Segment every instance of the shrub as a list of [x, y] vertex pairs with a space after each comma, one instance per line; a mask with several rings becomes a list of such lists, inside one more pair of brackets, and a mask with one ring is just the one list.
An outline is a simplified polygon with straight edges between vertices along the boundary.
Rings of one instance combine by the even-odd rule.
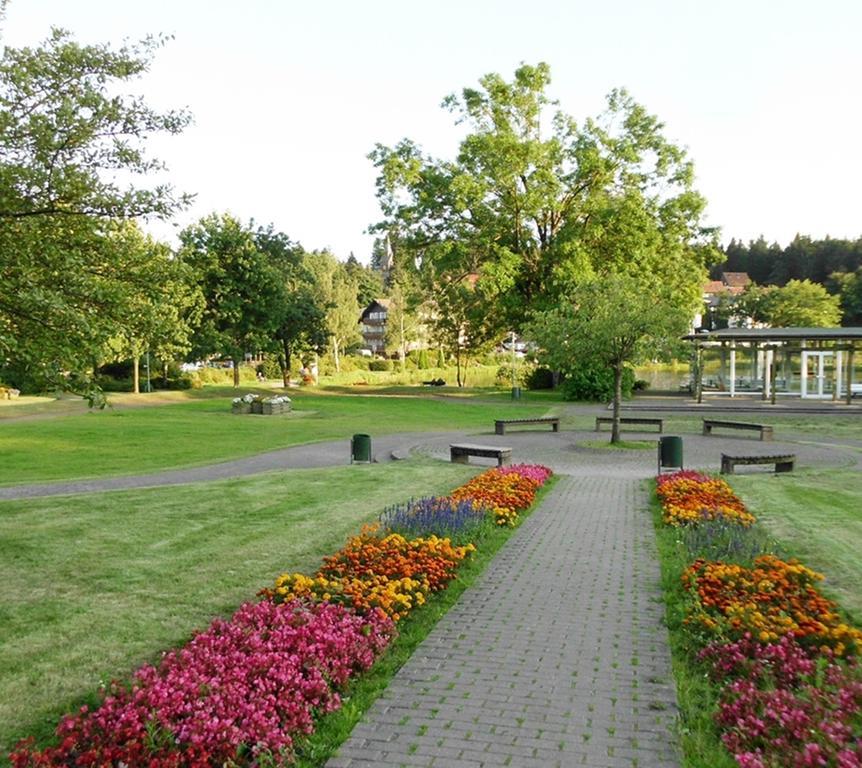
[[427, 350], [423, 348], [418, 351], [417, 358], [417, 366], [419, 370], [426, 370], [430, 367], [430, 363]]
[[133, 382], [131, 378], [125, 378], [121, 379], [110, 376], [105, 376], [99, 375], [95, 380], [96, 385], [101, 388], [104, 392], [131, 392], [133, 389]]
[[388, 359], [373, 359], [369, 361], [369, 371], [386, 372], [392, 371], [392, 361]]
[[641, 379], [635, 379], [633, 386], [633, 391], [646, 391], [650, 385], [649, 381]]
[[278, 357], [273, 355], [267, 355], [262, 362], [256, 366], [256, 371], [263, 374], [266, 379], [273, 379], [277, 380], [282, 378], [282, 369]]
[[[608, 402], [614, 398], [614, 374], [613, 369], [593, 363], [585, 363], [571, 371], [567, 371], [563, 386], [563, 395], [566, 400], [598, 402]], [[623, 369], [622, 382], [622, 395], [627, 398], [631, 396], [634, 380], [634, 373], [629, 367]]]
[[437, 353], [436, 368], [445, 368], [447, 365], [447, 361], [446, 356], [442, 348], [438, 348]]
[[553, 389], [554, 385], [554, 378], [553, 373], [549, 368], [543, 367], [535, 367], [525, 379], [525, 383], [528, 389], [533, 390]]

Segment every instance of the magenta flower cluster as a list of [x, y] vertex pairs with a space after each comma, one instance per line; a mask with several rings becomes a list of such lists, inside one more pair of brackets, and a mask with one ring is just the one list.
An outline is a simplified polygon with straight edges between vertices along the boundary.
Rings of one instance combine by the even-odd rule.
[[291, 760], [294, 736], [312, 732], [314, 714], [333, 710], [341, 704], [337, 690], [352, 675], [367, 669], [394, 634], [394, 622], [378, 610], [361, 617], [336, 604], [305, 605], [296, 601], [281, 604], [265, 601], [243, 605], [229, 620], [216, 620], [181, 649], [167, 653], [157, 668], [149, 665], [138, 670], [129, 689], [114, 685], [94, 712], [84, 707], [77, 715], [64, 717], [57, 729], [59, 745], [37, 752], [25, 741], [11, 756], [14, 768], [65, 766], [146, 765], [155, 768], [253, 763], [283, 764]]
[[723, 731], [722, 740], [742, 768], [769, 768], [831, 766], [839, 768], [862, 768], [862, 670], [853, 659], [844, 661], [833, 658], [829, 651], [802, 647], [788, 635], [775, 643], [763, 645], [747, 635], [737, 642], [711, 645], [701, 652], [700, 658], [710, 663], [712, 679], [722, 683], [717, 721]]
[[535, 481], [541, 487], [554, 472], [546, 466], [534, 464], [514, 464], [498, 468], [497, 472], [502, 475], [517, 474]]

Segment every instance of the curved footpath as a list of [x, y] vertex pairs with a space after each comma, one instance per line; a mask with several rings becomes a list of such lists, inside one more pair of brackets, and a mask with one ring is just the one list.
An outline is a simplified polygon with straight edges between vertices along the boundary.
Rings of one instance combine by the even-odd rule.
[[[432, 766], [436, 768], [531, 767], [649, 768], [678, 766], [675, 695], [648, 495], [642, 482], [656, 473], [656, 450], [613, 451], [587, 445], [607, 433], [526, 431], [504, 435], [469, 435], [469, 441], [511, 446], [513, 462], [543, 462], [561, 476], [557, 484], [512, 536], [479, 579], [431, 631], [328, 764], [329, 768], [370, 768], [374, 766]], [[346, 464], [350, 458], [347, 440], [295, 447], [211, 466], [133, 477], [0, 489], [2, 499], [203, 481], [287, 468]], [[685, 466], [717, 470], [721, 452], [796, 453], [799, 466], [860, 466], [862, 451], [811, 440], [764, 443], [750, 437], [707, 437], [683, 434]], [[377, 461], [414, 453], [448, 460], [448, 443], [465, 437], [464, 433], [401, 434], [372, 439]], [[626, 439], [658, 439], [655, 435], [629, 432]]]

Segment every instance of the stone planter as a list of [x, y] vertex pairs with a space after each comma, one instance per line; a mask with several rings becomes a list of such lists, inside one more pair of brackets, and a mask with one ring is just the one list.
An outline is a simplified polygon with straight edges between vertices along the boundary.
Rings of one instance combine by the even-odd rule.
[[241, 402], [239, 403], [232, 403], [232, 414], [246, 414], [251, 413], [251, 403]]
[[275, 415], [289, 412], [291, 407], [289, 403], [272, 403], [264, 402], [262, 405], [262, 415]]
[[251, 402], [251, 414], [263, 414], [263, 404], [260, 400]]

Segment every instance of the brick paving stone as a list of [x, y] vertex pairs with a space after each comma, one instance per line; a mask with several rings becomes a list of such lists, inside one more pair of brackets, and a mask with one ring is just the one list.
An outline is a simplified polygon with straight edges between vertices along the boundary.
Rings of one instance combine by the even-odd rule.
[[646, 509], [648, 500], [638, 478], [624, 473], [620, 476], [563, 476], [534, 513], [521, 525], [483, 574], [424, 640], [330, 762], [328, 768], [358, 768], [365, 765], [510, 766], [517, 768], [584, 765], [593, 768], [668, 768], [679, 765], [675, 734], [676, 703], [651, 519]]

